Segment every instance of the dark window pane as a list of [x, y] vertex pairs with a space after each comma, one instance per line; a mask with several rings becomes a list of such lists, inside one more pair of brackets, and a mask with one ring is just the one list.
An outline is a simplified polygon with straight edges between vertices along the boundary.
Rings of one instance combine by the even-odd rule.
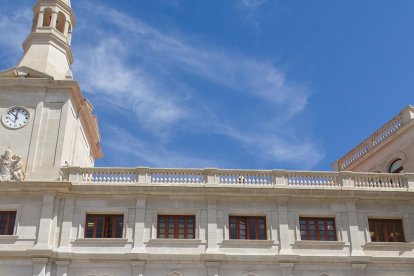
[[122, 238], [123, 220], [123, 215], [87, 215], [86, 221], [85, 232], [85, 238]]
[[402, 220], [386, 219], [369, 219], [369, 228], [371, 240], [373, 242], [405, 242], [402, 224]]
[[13, 235], [14, 231], [15, 222], [16, 216], [16, 211], [2, 211], [4, 212], [0, 212], [0, 235]]
[[158, 215], [158, 238], [179, 239], [194, 239], [195, 237], [194, 228], [195, 216], [177, 215]]
[[16, 212], [10, 212], [8, 229], [6, 235], [13, 235], [14, 231], [16, 215]]
[[336, 240], [335, 230], [334, 219], [330, 218], [299, 218], [300, 223], [301, 239], [304, 240]]
[[266, 221], [264, 217], [241, 217], [231, 216], [229, 219], [229, 233], [230, 239], [253, 239], [266, 240], [266, 228], [265, 221]]

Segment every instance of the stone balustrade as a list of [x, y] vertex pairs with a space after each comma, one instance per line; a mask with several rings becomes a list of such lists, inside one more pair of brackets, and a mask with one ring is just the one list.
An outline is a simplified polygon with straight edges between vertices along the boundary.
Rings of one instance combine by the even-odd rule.
[[340, 159], [338, 160], [336, 165], [338, 170], [345, 170], [351, 166], [355, 162], [383, 143], [387, 139], [392, 136], [399, 130], [409, 123], [414, 120], [414, 106], [409, 106], [400, 112], [400, 113], [369, 137], [363, 141], [357, 146], [346, 154]]
[[340, 172], [289, 171], [283, 170], [237, 170], [215, 169], [168, 169], [146, 168], [89, 168], [67, 167], [62, 169], [63, 181], [68, 181], [77, 182], [81, 184], [92, 184], [103, 185], [107, 184], [120, 185], [177, 185], [184, 186], [188, 185], [205, 186], [261, 187], [266, 188], [277, 187], [337, 189], [347, 188], [366, 189], [414, 190], [414, 174], [393, 174], [371, 173], [349, 172], [344, 171]]

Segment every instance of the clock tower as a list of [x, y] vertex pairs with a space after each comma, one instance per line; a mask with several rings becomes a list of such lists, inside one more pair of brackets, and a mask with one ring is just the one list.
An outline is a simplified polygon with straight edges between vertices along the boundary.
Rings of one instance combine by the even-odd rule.
[[[0, 153], [12, 154], [19, 159], [21, 170], [27, 180], [59, 179], [61, 166], [74, 166], [89, 167], [94, 165], [95, 159], [102, 156], [99, 131], [96, 117], [92, 113], [92, 106], [84, 97], [77, 82], [73, 78], [70, 66], [73, 62], [71, 47], [72, 32], [75, 25], [75, 20], [70, 0], [38, 0], [33, 9], [34, 16], [32, 30], [23, 44], [24, 53], [22, 58], [16, 67], [0, 71], [0, 114], [1, 118], [0, 133]], [[4, 174], [9, 172], [0, 172]]]

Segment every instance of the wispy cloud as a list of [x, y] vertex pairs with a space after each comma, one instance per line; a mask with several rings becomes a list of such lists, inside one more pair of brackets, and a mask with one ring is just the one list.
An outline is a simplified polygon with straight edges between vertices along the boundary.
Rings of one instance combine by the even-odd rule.
[[261, 27], [261, 22], [263, 14], [262, 12], [262, 8], [267, 5], [267, 0], [237, 0], [236, 5], [237, 10], [239, 11], [243, 19], [252, 27], [257, 31], [260, 31]]
[[[186, 153], [174, 148], [186, 134], [200, 138], [210, 135], [233, 141], [234, 146], [245, 151], [246, 158], [261, 160], [255, 163], [279, 164], [284, 163], [306, 169], [314, 166], [323, 156], [318, 146], [306, 134], [294, 135], [297, 131], [289, 122], [306, 107], [309, 93], [306, 87], [288, 80], [283, 72], [269, 60], [258, 59], [194, 38], [163, 31], [138, 19], [104, 5], [97, 1], [83, 3], [77, 7], [78, 24], [75, 29], [73, 44], [76, 62], [74, 66], [75, 78], [80, 81], [82, 89], [99, 102], [100, 107], [111, 112], [115, 109], [118, 117], [102, 124], [106, 148], [110, 153], [106, 162], [116, 166], [117, 156], [122, 155], [123, 159], [136, 160], [155, 166], [177, 166], [194, 167], [219, 166], [232, 167], [232, 159], [223, 160], [222, 156], [196, 156], [200, 152]], [[31, 11], [27, 10], [23, 15], [1, 16], [0, 21], [0, 48], [16, 51], [30, 30]], [[239, 110], [232, 110], [232, 105], [221, 103], [232, 98], [244, 101]], [[241, 3], [247, 7], [258, 7], [266, 1], [245, 0]], [[132, 112], [137, 128], [126, 125], [124, 118], [130, 118]], [[201, 149], [205, 146], [201, 141], [197, 148]], [[221, 91], [213, 93], [211, 86]], [[207, 89], [198, 83], [207, 83]], [[148, 136], [144, 137], [139, 131], [144, 131]], [[238, 114], [242, 110], [243, 120]]]
[[[107, 150], [112, 152], [111, 156], [113, 160], [111, 161], [121, 164], [125, 161], [127, 157], [135, 162], [137, 162], [131, 166], [138, 166], [140, 164], [147, 164], [154, 167], [179, 167], [192, 168], [196, 167], [200, 168], [213, 167], [219, 166], [217, 160], [211, 160], [207, 159], [202, 156], [196, 157], [169, 150], [161, 144], [157, 143], [157, 141], [147, 141], [136, 135], [134, 135], [123, 128], [113, 125], [105, 124], [103, 125], [107, 130], [107, 131], [112, 133], [110, 140], [106, 142]], [[131, 161], [126, 165], [131, 165]]]

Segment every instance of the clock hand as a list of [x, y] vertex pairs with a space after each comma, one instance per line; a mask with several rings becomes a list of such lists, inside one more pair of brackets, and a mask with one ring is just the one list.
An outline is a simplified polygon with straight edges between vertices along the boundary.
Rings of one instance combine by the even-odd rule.
[[18, 112], [17, 109], [15, 115], [13, 112], [13, 116], [15, 117], [15, 119], [14, 121], [15, 123], [18, 118]]

